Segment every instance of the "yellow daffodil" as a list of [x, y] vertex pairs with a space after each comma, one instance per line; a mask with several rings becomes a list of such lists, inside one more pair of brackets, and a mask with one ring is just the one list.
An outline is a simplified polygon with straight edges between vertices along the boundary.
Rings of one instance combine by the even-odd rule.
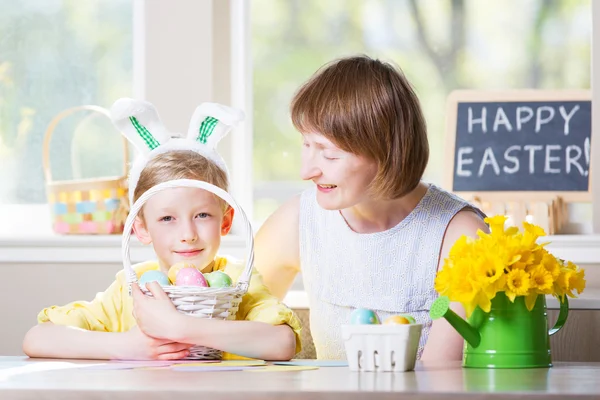
[[547, 271], [551, 274], [553, 281], [557, 279], [561, 271], [561, 263], [557, 260], [551, 254], [544, 250], [545, 252], [542, 257], [541, 264]]
[[435, 279], [434, 286], [435, 290], [442, 295], [446, 295], [451, 288], [452, 271], [448, 268], [442, 268], [438, 273]]
[[558, 279], [557, 278], [558, 290], [561, 295], [561, 299], [565, 295], [572, 297], [576, 297], [573, 292], [575, 290], [578, 294], [582, 293], [585, 287], [586, 282], [583, 270], [575, 270], [564, 268], [561, 272]]
[[450, 251], [449, 256], [452, 259], [459, 259], [467, 256], [468, 253], [472, 244], [472, 240], [464, 235], [455, 242]]
[[547, 235], [542, 228], [524, 221], [523, 225], [524, 227], [524, 232], [522, 236], [522, 242], [525, 247], [534, 249], [537, 247], [536, 242], [539, 237]]
[[514, 269], [509, 272], [506, 277], [507, 282], [505, 294], [513, 303], [516, 296], [522, 296], [527, 295], [531, 285], [530, 275], [523, 270], [519, 269]]
[[553, 287], [553, 280], [552, 275], [544, 266], [540, 265], [535, 268], [531, 270], [530, 275], [532, 288], [536, 290], [538, 293], [545, 294], [551, 294]]
[[498, 215], [493, 217], [488, 217], [484, 220], [490, 227], [492, 237], [493, 236], [502, 236], [504, 233], [504, 228], [507, 218], [506, 216], [502, 215]]
[[454, 295], [456, 301], [463, 303], [471, 303], [475, 298], [480, 290], [480, 286], [475, 282], [467, 277], [456, 283]]
[[564, 297], [569, 289], [569, 275], [573, 274], [573, 271], [567, 270], [562, 268], [560, 273], [556, 279], [554, 285], [554, 290], [561, 299]]
[[[570, 276], [569, 286], [571, 290], [575, 290], [579, 294], [580, 294], [584, 291], [586, 284], [585, 275], [583, 270], [579, 269], [574, 273], [574, 274]], [[570, 297], [575, 297], [571, 292]]]
[[533, 224], [523, 223], [523, 233], [515, 227], [505, 228], [507, 218], [502, 215], [486, 218], [485, 222], [490, 226], [490, 234], [479, 230], [475, 239], [464, 235], [455, 242], [437, 275], [435, 281], [435, 290], [442, 295], [448, 296], [450, 300], [462, 303], [468, 317], [477, 306], [485, 312], [490, 312], [491, 302], [498, 292], [504, 292], [513, 303], [517, 296], [524, 296], [526, 307], [530, 310], [534, 307], [539, 296], [552, 295], [561, 299], [565, 296], [573, 297], [583, 292], [586, 283], [584, 271], [571, 262], [560, 260], [545, 249], [546, 243], [538, 243], [539, 238], [546, 235], [543, 229]]

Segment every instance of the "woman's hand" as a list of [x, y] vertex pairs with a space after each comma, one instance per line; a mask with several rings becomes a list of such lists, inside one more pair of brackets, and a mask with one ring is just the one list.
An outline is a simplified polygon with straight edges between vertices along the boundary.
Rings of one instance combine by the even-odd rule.
[[137, 284], [132, 284], [132, 293], [134, 305], [134, 315], [141, 330], [147, 335], [154, 338], [171, 340], [177, 333], [183, 324], [185, 316], [178, 312], [172, 302], [157, 282], [150, 282], [146, 286], [153, 296], [145, 296]]

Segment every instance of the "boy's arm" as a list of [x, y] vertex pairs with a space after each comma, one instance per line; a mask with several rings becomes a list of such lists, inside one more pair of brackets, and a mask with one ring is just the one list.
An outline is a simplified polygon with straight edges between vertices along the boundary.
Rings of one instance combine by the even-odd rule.
[[[30, 329], [23, 340], [23, 350], [29, 357], [78, 358], [109, 359], [113, 358], [130, 359], [175, 359], [185, 357], [190, 346], [186, 344], [173, 344], [172, 341], [159, 340], [146, 336], [135, 326], [127, 332], [119, 333], [135, 324], [132, 314], [125, 327], [123, 313], [131, 313], [131, 300], [125, 298], [123, 281], [117, 274], [117, 280], [105, 291], [97, 294], [91, 302], [84, 301], [74, 302], [62, 307], [50, 307], [41, 311], [38, 316], [38, 325]], [[128, 306], [124, 305], [127, 299]]]
[[91, 359], [118, 359], [141, 360], [147, 359], [170, 360], [180, 359], [187, 356], [190, 345], [152, 338], [146, 335], [136, 327], [127, 332], [121, 333], [89, 331], [77, 327], [58, 325], [48, 322], [33, 327], [27, 333], [23, 342], [23, 350], [29, 357], [50, 358]]
[[105, 291], [97, 293], [93, 300], [89, 301], [75, 301], [63, 306], [53, 306], [45, 308], [38, 314], [37, 319], [38, 324], [50, 322], [56, 325], [61, 325], [75, 327], [90, 331], [105, 332], [117, 332], [125, 330], [122, 323], [124, 313], [128, 311], [123, 302], [123, 285], [118, 273], [117, 278]]
[[158, 284], [150, 283], [146, 287], [152, 292], [153, 297], [145, 296], [136, 284], [132, 286], [134, 299], [135, 313], [141, 330], [147, 334], [158, 338], [169, 339], [176, 342], [192, 343], [213, 348], [247, 357], [268, 360], [290, 360], [296, 353], [296, 334], [289, 325], [285, 324], [274, 325], [266, 322], [252, 321], [238, 321], [205, 319], [188, 316], [177, 311], [171, 301]]
[[296, 337], [292, 329], [287, 325], [272, 325], [264, 322], [248, 321], [215, 320], [195, 318], [180, 314], [181, 318], [178, 323], [173, 325], [172, 340], [188, 343], [196, 343], [209, 347], [223, 350], [228, 353], [240, 355], [251, 358], [274, 361], [288, 361], [296, 354]]

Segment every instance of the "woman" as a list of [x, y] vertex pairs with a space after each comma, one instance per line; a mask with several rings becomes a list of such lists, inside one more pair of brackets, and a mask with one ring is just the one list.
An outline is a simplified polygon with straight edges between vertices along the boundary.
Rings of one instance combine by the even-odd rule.
[[[463, 200], [435, 186], [421, 181], [429, 156], [426, 126], [417, 96], [402, 73], [390, 65], [364, 56], [341, 59], [325, 66], [299, 89], [292, 101], [291, 116], [295, 127], [303, 136], [301, 178], [315, 182], [315, 186], [288, 201], [267, 220], [257, 234], [255, 246], [255, 263], [269, 289], [281, 299], [301, 270], [310, 305], [310, 326], [318, 358], [327, 359], [346, 358], [340, 325], [348, 323], [350, 313], [358, 307], [376, 310], [382, 319], [398, 313], [409, 313], [424, 325], [418, 355], [423, 360], [459, 360], [462, 356], [463, 339], [442, 318], [432, 324], [428, 311], [437, 294], [434, 289], [434, 277], [454, 242], [462, 235], [475, 236], [478, 229], [487, 231], [482, 214]], [[464, 316], [461, 306], [456, 303], [452, 309]]]

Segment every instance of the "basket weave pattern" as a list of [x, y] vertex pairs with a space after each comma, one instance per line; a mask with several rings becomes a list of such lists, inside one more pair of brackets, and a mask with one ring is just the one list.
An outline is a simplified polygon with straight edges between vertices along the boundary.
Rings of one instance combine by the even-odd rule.
[[[243, 210], [227, 192], [211, 184], [201, 181], [184, 179], [165, 182], [157, 185], [145, 192], [133, 205], [125, 223], [122, 244], [122, 252], [124, 268], [128, 284], [137, 283], [137, 275], [131, 266], [130, 253], [130, 240], [134, 221], [139, 212], [148, 199], [157, 193], [171, 188], [186, 187], [205, 189], [219, 196], [234, 208], [236, 216], [242, 216], [246, 233], [246, 242], [249, 249], [245, 267], [236, 285], [228, 288], [218, 288], [187, 286], [166, 286], [162, 287], [178, 311], [193, 317], [226, 320], [234, 320], [243, 296], [247, 291], [251, 276], [254, 257], [252, 228]], [[222, 352], [218, 350], [199, 345], [190, 349], [189, 359], [222, 359]], [[142, 291], [145, 295], [152, 296], [145, 286], [140, 286]]]
[[45, 134], [43, 148], [43, 167], [46, 181], [47, 197], [52, 216], [52, 227], [55, 232], [61, 234], [122, 234], [128, 207], [128, 188], [126, 180], [128, 168], [128, 149], [127, 140], [123, 137], [123, 175], [119, 177], [113, 177], [60, 181], [53, 181], [50, 166], [50, 141], [57, 124], [63, 119], [76, 112], [83, 111], [90, 111], [110, 118], [108, 110], [95, 106], [81, 106], [65, 110], [56, 116], [49, 125]]
[[125, 179], [116, 179], [111, 181], [97, 182], [97, 187], [105, 186], [105, 189], [99, 189], [81, 190], [82, 184], [76, 181], [54, 185], [50, 184], [47, 188], [47, 194], [53, 218], [53, 229], [56, 233], [65, 234], [106, 234], [121, 233], [123, 229], [125, 212], [124, 207], [127, 202], [127, 190], [125, 186]]

